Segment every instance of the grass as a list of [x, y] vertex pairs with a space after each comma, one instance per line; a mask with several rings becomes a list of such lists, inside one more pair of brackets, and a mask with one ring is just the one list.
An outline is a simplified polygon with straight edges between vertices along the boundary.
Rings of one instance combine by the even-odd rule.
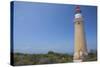
[[[68, 54], [56, 53], [52, 51], [50, 51], [46, 54], [30, 54], [18, 53], [14, 53], [14, 57], [13, 58], [14, 62], [12, 62], [14, 66], [25, 65], [31, 65], [44, 64], [51, 64], [60, 63], [64, 63], [73, 62], [73, 55]], [[95, 51], [90, 51], [88, 54], [87, 59], [84, 61], [96, 61], [97, 59], [97, 52]]]

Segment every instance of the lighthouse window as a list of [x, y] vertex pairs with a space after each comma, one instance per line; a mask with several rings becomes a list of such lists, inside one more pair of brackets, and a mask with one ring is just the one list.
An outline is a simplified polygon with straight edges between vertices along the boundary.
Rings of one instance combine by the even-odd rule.
[[80, 22], [77, 23], [80, 24]]

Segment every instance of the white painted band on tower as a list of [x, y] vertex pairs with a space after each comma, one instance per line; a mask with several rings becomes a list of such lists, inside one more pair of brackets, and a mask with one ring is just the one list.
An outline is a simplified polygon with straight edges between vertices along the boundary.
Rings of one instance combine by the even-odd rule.
[[82, 14], [81, 13], [77, 13], [76, 15], [75, 13], [75, 18], [82, 18]]

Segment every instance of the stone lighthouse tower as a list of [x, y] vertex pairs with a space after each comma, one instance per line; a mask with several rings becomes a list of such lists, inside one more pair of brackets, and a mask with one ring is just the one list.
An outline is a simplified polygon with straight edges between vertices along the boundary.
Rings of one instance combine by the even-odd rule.
[[87, 55], [88, 55], [87, 51], [86, 42], [85, 33], [84, 26], [84, 22], [83, 17], [81, 11], [80, 6], [76, 6], [75, 14], [74, 25], [74, 32], [75, 30], [74, 35], [74, 54], [73, 61], [76, 62], [80, 62], [85, 60]]

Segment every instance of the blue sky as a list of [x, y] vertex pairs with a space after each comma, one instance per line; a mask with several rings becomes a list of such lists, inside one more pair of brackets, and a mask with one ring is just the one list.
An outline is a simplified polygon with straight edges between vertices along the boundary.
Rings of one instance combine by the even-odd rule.
[[[48, 53], [46, 52], [51, 51], [63, 53], [72, 53], [74, 49], [74, 23], [75, 7], [76, 7], [75, 5], [59, 4], [40, 3], [25, 2], [21, 2], [15, 1], [14, 4], [14, 32], [14, 52], [34, 53]], [[97, 8], [94, 6], [80, 6], [82, 11], [82, 14], [84, 18], [84, 22], [86, 35], [87, 45], [88, 50], [93, 49], [97, 49], [97, 41], [96, 43], [97, 35], [97, 29], [96, 31], [97, 25], [97, 14], [96, 16]]]

